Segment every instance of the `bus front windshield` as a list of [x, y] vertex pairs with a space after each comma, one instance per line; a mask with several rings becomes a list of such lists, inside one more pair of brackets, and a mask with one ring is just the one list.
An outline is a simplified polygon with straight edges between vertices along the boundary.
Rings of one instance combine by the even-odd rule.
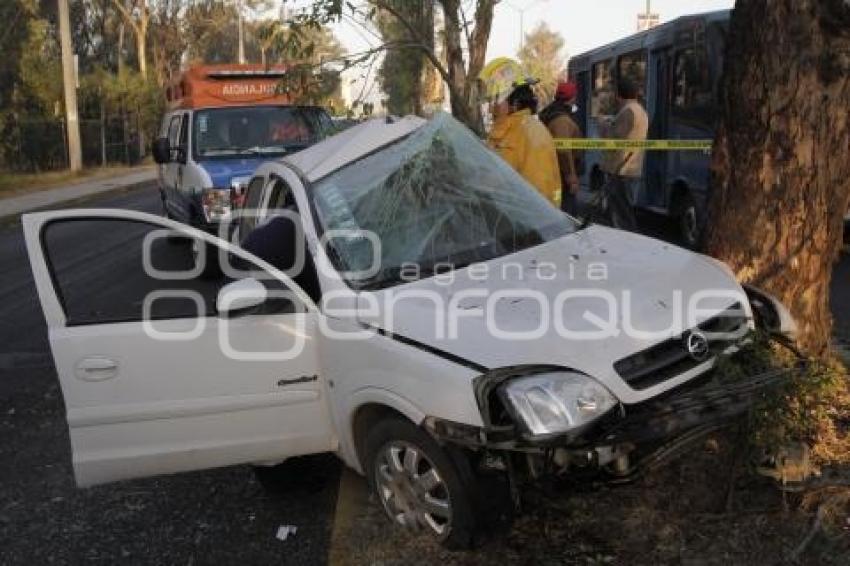
[[439, 115], [407, 137], [346, 166], [315, 183], [312, 193], [319, 222], [333, 249], [334, 260], [353, 288], [378, 289], [404, 283], [412, 265], [421, 277], [500, 257], [556, 239], [576, 231], [578, 227], [573, 219], [555, 208], [505, 162], [487, 147], [467, 128], [446, 114]]
[[310, 116], [307, 109], [296, 107], [253, 106], [245, 107], [205, 109], [196, 111], [194, 117], [195, 156], [199, 158], [227, 157], [251, 155], [281, 155], [302, 149], [317, 141], [320, 133], [317, 121]]

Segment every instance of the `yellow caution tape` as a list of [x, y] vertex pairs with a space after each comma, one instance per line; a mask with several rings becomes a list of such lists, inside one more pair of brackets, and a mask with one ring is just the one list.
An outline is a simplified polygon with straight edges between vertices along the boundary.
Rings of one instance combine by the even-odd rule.
[[604, 139], [574, 139], [558, 138], [554, 140], [557, 149], [598, 150], [615, 150], [630, 149], [675, 151], [712, 150], [713, 140], [626, 140]]

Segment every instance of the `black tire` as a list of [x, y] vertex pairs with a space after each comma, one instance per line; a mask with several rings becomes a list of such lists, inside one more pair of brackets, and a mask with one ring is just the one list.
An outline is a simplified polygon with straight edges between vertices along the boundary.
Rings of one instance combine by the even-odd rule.
[[387, 450], [399, 445], [412, 447], [420, 453], [421, 460], [436, 471], [441, 482], [436, 490], [444, 490], [449, 504], [449, 518], [442, 524], [443, 532], [430, 531], [445, 548], [452, 550], [465, 550], [475, 547], [483, 522], [478, 511], [481, 507], [475, 503], [482, 498], [476, 496], [476, 483], [465, 454], [454, 450], [441, 448], [434, 439], [421, 429], [403, 418], [391, 417], [380, 422], [370, 430], [365, 440], [364, 452], [366, 473], [370, 488], [393, 523], [398, 525], [400, 516], [394, 517], [390, 509], [390, 498], [385, 498], [379, 491], [379, 474], [382, 467], [386, 472], [383, 457]]
[[692, 250], [697, 249], [700, 243], [702, 228], [701, 216], [697, 207], [696, 203], [689, 190], [685, 189], [677, 195], [675, 206], [675, 213], [679, 239], [682, 246]]

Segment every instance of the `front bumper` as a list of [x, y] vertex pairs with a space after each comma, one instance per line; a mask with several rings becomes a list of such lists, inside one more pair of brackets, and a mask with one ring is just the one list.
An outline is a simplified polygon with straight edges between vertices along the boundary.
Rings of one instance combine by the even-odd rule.
[[725, 424], [746, 413], [770, 392], [786, 383], [802, 367], [771, 370], [751, 376], [745, 380], [725, 383], [711, 377], [698, 380], [640, 404], [625, 408], [617, 419], [607, 419], [585, 435], [580, 441], [586, 445], [643, 444], [661, 441], [677, 436], [694, 428]]
[[543, 453], [559, 448], [578, 451], [586, 451], [601, 447], [628, 445], [636, 446], [667, 441], [695, 430], [714, 428], [733, 422], [766, 396], [804, 368], [806, 362], [800, 362], [797, 367], [769, 370], [735, 382], [721, 382], [711, 373], [647, 401], [634, 405], [621, 405], [583, 430], [544, 439], [533, 439], [522, 435], [515, 425], [498, 425], [488, 424], [483, 427], [476, 427], [443, 421], [429, 416], [425, 421], [425, 427], [438, 441], [461, 445], [468, 448], [536, 453]]

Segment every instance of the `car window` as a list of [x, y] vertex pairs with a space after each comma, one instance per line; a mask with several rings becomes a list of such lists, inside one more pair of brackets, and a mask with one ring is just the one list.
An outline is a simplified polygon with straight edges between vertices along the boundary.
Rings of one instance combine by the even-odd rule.
[[265, 177], [258, 176], [251, 179], [247, 188], [247, 193], [243, 210], [239, 217], [239, 225], [240, 237], [247, 235], [256, 225], [256, 214], [258, 210], [263, 193], [263, 189], [265, 184]]
[[310, 119], [299, 107], [279, 106], [251, 106], [241, 107], [205, 109], [196, 111], [194, 119], [194, 152], [196, 158], [233, 158], [233, 156], [280, 156], [303, 149], [321, 139], [322, 135], [315, 121]]
[[327, 112], [323, 110], [319, 110], [319, 119], [321, 126], [322, 130], [326, 135], [330, 135], [335, 132], [335, 126], [330, 116]]
[[169, 127], [168, 134], [169, 145], [173, 148], [177, 147], [179, 140], [179, 136], [181, 121], [181, 115], [178, 114], [172, 117], [170, 121]]
[[188, 148], [189, 122], [189, 114], [184, 114], [181, 121], [179, 139], [179, 148], [183, 151], [185, 156]]
[[[48, 223], [42, 234], [42, 244], [57, 294], [63, 307], [68, 326], [135, 321], [208, 317], [217, 316], [216, 299], [221, 288], [250, 269], [252, 277], [264, 273], [258, 266], [233, 261], [236, 269], [226, 274], [216, 270], [201, 272], [196, 268], [192, 242], [187, 239], [176, 239], [157, 225], [137, 221], [114, 219], [83, 218], [58, 220]], [[285, 285], [278, 280], [264, 279], [264, 283], [272, 290], [286, 291]], [[273, 308], [283, 308], [280, 303]]]
[[272, 187], [267, 204], [267, 210], [270, 211], [282, 209], [287, 206], [289, 206], [294, 210], [296, 210], [295, 202], [289, 185], [284, 181], [280, 179], [276, 179]]

